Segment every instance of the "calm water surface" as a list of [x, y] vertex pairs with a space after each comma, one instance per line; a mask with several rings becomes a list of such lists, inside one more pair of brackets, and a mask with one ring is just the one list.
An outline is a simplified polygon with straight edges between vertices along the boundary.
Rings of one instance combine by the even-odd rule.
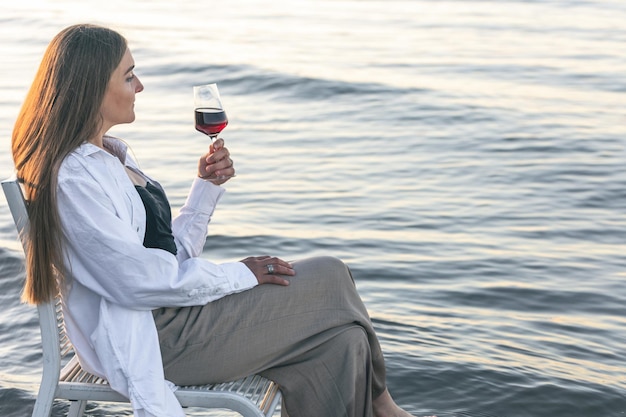
[[[11, 176], [10, 136], [13, 123], [48, 41], [64, 26], [83, 21], [112, 25], [128, 38], [145, 90], [136, 100], [137, 121], [111, 132], [128, 140], [142, 168], [163, 182], [175, 212], [184, 201], [198, 155], [208, 147], [207, 139], [193, 130], [192, 85], [217, 81], [231, 122], [223, 134], [239, 170], [215, 215], [203, 256], [217, 262], [264, 254], [293, 258], [332, 253], [349, 263], [378, 330], [388, 361], [390, 389], [399, 403], [418, 416], [579, 417], [626, 416], [626, 28], [626, 3], [620, 0], [504, 1], [356, 1], [255, 1], [106, 1], [51, 0], [25, 5], [0, 5], [0, 177]], [[36, 313], [17, 301], [23, 278], [23, 258], [6, 204], [0, 199], [0, 416], [29, 417], [39, 381], [41, 362]], [[128, 406], [93, 405], [87, 415], [132, 415]], [[59, 402], [53, 415], [63, 416], [68, 406]], [[189, 416], [206, 415], [190, 409]]]

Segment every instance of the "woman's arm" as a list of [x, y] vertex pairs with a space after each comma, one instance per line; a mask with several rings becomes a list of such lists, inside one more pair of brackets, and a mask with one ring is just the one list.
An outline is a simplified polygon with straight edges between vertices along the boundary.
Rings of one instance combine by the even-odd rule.
[[[235, 172], [229, 150], [224, 145], [224, 141], [220, 138], [210, 145], [209, 151], [200, 157], [198, 163], [198, 177], [194, 181], [185, 204], [181, 209], [179, 214], [173, 221], [172, 229], [178, 249], [178, 258], [181, 262], [190, 257], [196, 257], [201, 254], [206, 240], [207, 227], [217, 203], [225, 191], [220, 185], [227, 181]], [[210, 181], [205, 179], [215, 175], [224, 176]]]
[[175, 238], [178, 251], [177, 258], [181, 263], [189, 258], [198, 257], [202, 253], [207, 235], [207, 228], [215, 208], [218, 202], [225, 190], [222, 188], [200, 178], [196, 178], [192, 184], [189, 194], [185, 203], [180, 210], [179, 214], [173, 219], [172, 226], [172, 232]]
[[[237, 262], [221, 264], [213, 264], [202, 258], [190, 258], [179, 263], [175, 256], [165, 250], [145, 248], [130, 221], [124, 220], [116, 213], [115, 206], [100, 184], [89, 175], [67, 177], [59, 182], [57, 198], [66, 244], [65, 250], [70, 276], [88, 288], [111, 302], [135, 309], [151, 309], [167, 306], [201, 305], [232, 293], [246, 290], [258, 284], [255, 276], [243, 263]], [[126, 191], [118, 190], [120, 194]]]

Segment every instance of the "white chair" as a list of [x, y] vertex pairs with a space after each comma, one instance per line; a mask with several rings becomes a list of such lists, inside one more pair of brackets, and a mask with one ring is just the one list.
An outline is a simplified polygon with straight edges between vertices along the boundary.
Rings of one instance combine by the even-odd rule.
[[[60, 296], [49, 302], [38, 306], [43, 352], [43, 369], [41, 382], [32, 417], [49, 417], [54, 399], [65, 399], [71, 402], [68, 417], [82, 417], [87, 401], [118, 402], [128, 402], [128, 399], [111, 389], [107, 381], [83, 370], [74, 354], [73, 348], [66, 334]], [[257, 375], [253, 375], [237, 381], [212, 385], [179, 387], [175, 394], [183, 407], [199, 407], [213, 409], [227, 409], [237, 412], [246, 417], [271, 417], [281, 400], [281, 393], [276, 383]], [[26, 203], [20, 184], [15, 177], [2, 182], [2, 187], [24, 248], [24, 237], [29, 225]]]

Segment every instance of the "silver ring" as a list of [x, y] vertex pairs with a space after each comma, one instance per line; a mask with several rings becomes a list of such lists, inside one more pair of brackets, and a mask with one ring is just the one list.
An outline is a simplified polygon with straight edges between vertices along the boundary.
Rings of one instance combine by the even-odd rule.
[[268, 271], [269, 274], [274, 274], [274, 268], [273, 264], [270, 264], [266, 265], [266, 267]]

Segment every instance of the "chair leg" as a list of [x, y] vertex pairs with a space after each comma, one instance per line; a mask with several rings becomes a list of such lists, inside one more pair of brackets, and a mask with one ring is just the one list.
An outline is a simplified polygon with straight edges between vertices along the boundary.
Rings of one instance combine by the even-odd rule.
[[73, 400], [75, 401], [71, 401], [71, 403], [70, 408], [68, 413], [68, 417], [82, 417], [86, 407], [87, 401], [85, 400]]
[[55, 376], [44, 369], [40, 386], [33, 411], [32, 417], [50, 417], [56, 389], [57, 387], [58, 372]]
[[43, 396], [38, 396], [36, 400], [32, 415], [32, 417], [50, 417], [52, 408], [52, 403], [53, 399], [52, 397], [48, 398], [44, 398]]

